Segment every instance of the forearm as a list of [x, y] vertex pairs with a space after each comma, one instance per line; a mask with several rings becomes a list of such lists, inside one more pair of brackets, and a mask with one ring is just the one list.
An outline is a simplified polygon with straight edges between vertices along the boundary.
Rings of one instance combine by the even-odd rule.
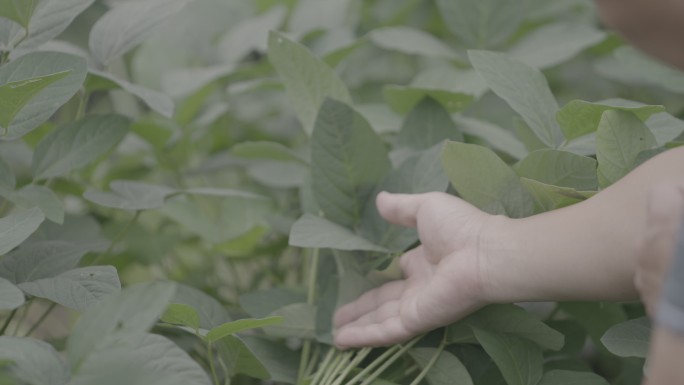
[[489, 297], [495, 302], [539, 301], [546, 300], [630, 300], [638, 297], [634, 282], [634, 275], [638, 253], [637, 241], [644, 230], [649, 192], [654, 185], [668, 181], [684, 179], [684, 148], [677, 148], [666, 152], [650, 160], [610, 187], [584, 202], [565, 208], [523, 219], [493, 218], [496, 224], [490, 227], [499, 234], [492, 235], [484, 246], [488, 249], [487, 260], [482, 262], [483, 277], [487, 282]]

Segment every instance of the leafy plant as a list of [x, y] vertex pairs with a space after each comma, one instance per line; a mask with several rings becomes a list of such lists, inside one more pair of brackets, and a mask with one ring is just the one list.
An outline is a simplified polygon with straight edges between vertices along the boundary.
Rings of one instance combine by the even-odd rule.
[[0, 383], [33, 385], [274, 383], [342, 385], [347, 384], [638, 384], [650, 330], [641, 305], [606, 303], [514, 304], [489, 306], [456, 323], [397, 346], [341, 352], [332, 347], [332, 315], [336, 308], [395, 275], [393, 260], [419, 240], [415, 231], [383, 222], [374, 205], [374, 196], [381, 190], [409, 193], [448, 191], [491, 213], [523, 217], [584, 201], [660, 151], [682, 144], [681, 93], [684, 76], [621, 45], [617, 38], [595, 27], [593, 11], [586, 1], [481, 1], [305, 0], [237, 2], [228, 0], [41, 0], [0, 2]]

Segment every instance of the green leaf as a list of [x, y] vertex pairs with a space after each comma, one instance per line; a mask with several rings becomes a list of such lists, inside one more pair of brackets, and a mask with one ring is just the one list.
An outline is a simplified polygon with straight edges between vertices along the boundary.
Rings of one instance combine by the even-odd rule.
[[169, 282], [154, 282], [156, 283], [141, 284], [128, 287], [118, 294], [100, 302], [86, 311], [75, 325], [67, 342], [67, 355], [73, 371], [78, 371], [87, 357], [94, 357], [90, 354], [95, 351], [103, 337], [111, 334], [116, 331], [124, 333], [140, 333], [146, 331], [154, 325], [162, 314], [175, 294], [176, 285]]
[[665, 111], [664, 106], [639, 105], [624, 105], [622, 100], [617, 99], [613, 100], [607, 100], [595, 103], [578, 100], [571, 101], [558, 111], [557, 115], [557, 119], [564, 134], [568, 141], [596, 131], [598, 127], [604, 112], [611, 110], [616, 110], [632, 112], [642, 121], [646, 121], [651, 116]]
[[239, 143], [232, 147], [231, 153], [236, 156], [241, 158], [290, 162], [297, 162], [305, 164], [309, 163], [299, 155], [289, 148], [279, 143], [275, 142], [262, 141], [256, 142], [248, 141]]
[[680, 93], [684, 92], [684, 74], [679, 70], [675, 68], [657, 61], [631, 47], [625, 46], [615, 49], [614, 56], [621, 67], [625, 70], [635, 79], [645, 81], [650, 84], [655, 85], [676, 93]]
[[606, 34], [590, 25], [562, 22], [547, 25], [536, 29], [524, 37], [511, 48], [510, 54], [533, 67], [541, 69], [552, 67], [567, 61], [586, 49], [599, 43], [606, 38]]
[[0, 275], [17, 284], [55, 277], [75, 268], [86, 253], [107, 245], [94, 241], [79, 243], [57, 240], [42, 240], [23, 245], [3, 258], [0, 262]]
[[524, 18], [526, 12], [523, 0], [438, 0], [437, 4], [441, 15], [447, 27], [454, 35], [458, 37], [470, 48], [485, 48], [497, 46], [505, 42], [517, 29]]
[[246, 330], [261, 328], [266, 326], [279, 324], [283, 322], [283, 317], [269, 317], [262, 319], [242, 319], [223, 324], [210, 330], [205, 337], [208, 342], [213, 343], [226, 337], [240, 332]]
[[167, 94], [175, 99], [181, 99], [186, 98], [195, 93], [201, 92], [202, 89], [236, 72], [236, 66], [229, 64], [227, 65], [218, 65], [210, 67], [191, 68], [174, 70], [164, 74], [162, 78], [162, 90]]
[[29, 184], [14, 192], [7, 194], [3, 194], [0, 186], [0, 195], [13, 202], [18, 207], [25, 209], [36, 207], [40, 208], [44, 215], [50, 220], [61, 225], [64, 221], [64, 207], [61, 200], [57, 197], [53, 191], [46, 187], [38, 185]]
[[446, 174], [460, 196], [472, 204], [483, 210], [493, 214], [505, 214], [511, 217], [525, 217], [533, 212], [533, 199], [520, 183], [518, 175], [492, 151], [482, 146], [453, 142], [447, 142], [442, 153], [442, 163]]
[[640, 153], [656, 146], [656, 142], [654, 136], [641, 120], [634, 114], [622, 111], [605, 111], [599, 125], [596, 141], [596, 150], [598, 162], [598, 179], [600, 187], [605, 188], [620, 179], [632, 170]]
[[5, 360], [13, 362], [9, 367], [9, 371], [15, 378], [20, 380], [24, 383], [35, 385], [66, 385], [70, 379], [70, 373], [68, 367], [62, 359], [57, 351], [49, 344], [45, 342], [29, 338], [25, 338], [2, 336], [0, 339], [0, 360]]
[[652, 132], [656, 139], [658, 147], [664, 146], [668, 143], [678, 138], [684, 131], [684, 122], [667, 113], [658, 113], [651, 116], [646, 122], [646, 124]]
[[25, 298], [23, 292], [17, 287], [12, 283], [6, 279], [0, 277], [0, 310], [13, 310], [21, 306], [25, 303]]
[[600, 339], [610, 327], [627, 320], [625, 312], [621, 304], [617, 303], [597, 302], [564, 302], [559, 304], [561, 310], [569, 315], [585, 329], [597, 346], [601, 347]]
[[15, 189], [16, 185], [16, 179], [13, 172], [4, 160], [0, 157], [0, 193], [4, 191], [10, 192]]
[[650, 321], [645, 317], [634, 319], [615, 325], [608, 329], [601, 338], [603, 345], [612, 353], [621, 357], [634, 357], [645, 358], [648, 353], [651, 333], [652, 329]]
[[65, 71], [44, 76], [10, 82], [0, 86], [0, 125], [3, 127], [10, 127], [18, 113], [36, 96], [47, 87], [69, 75], [71, 71]]
[[279, 287], [277, 288], [255, 291], [240, 295], [239, 300], [240, 304], [244, 310], [253, 317], [264, 318], [276, 310], [285, 306], [295, 303], [302, 302], [306, 302], [306, 294], [300, 291], [296, 291], [287, 287]]
[[0, 255], [6, 254], [20, 244], [34, 232], [44, 220], [45, 218], [41, 211], [37, 208], [26, 210], [14, 213], [0, 219]]
[[170, 324], [190, 327], [197, 332], [200, 326], [200, 317], [196, 310], [191, 306], [183, 304], [178, 304], [172, 303], [167, 308], [165, 312], [161, 317], [161, 321]]
[[78, 15], [93, 4], [94, 0], [36, 0], [37, 6], [33, 14], [29, 23], [29, 36], [24, 39], [25, 31], [20, 28], [12, 30], [10, 39], [14, 44], [18, 43], [17, 48], [27, 50], [36, 48], [58, 36], [67, 28]]
[[555, 117], [558, 110], [558, 105], [543, 74], [538, 70], [506, 54], [486, 51], [469, 51], [469, 57], [472, 64], [477, 71], [484, 79], [493, 92], [506, 101], [525, 121], [538, 138], [548, 147], [555, 148], [563, 142], [563, 135], [556, 121]]
[[521, 178], [520, 182], [530, 193], [533, 197], [538, 207], [538, 212], [545, 212], [568, 206], [585, 200], [594, 195], [595, 192], [578, 191], [572, 188], [556, 186], [544, 183], [531, 179]]
[[128, 331], [98, 336], [95, 347], [84, 360], [75, 377], [84, 384], [91, 383], [86, 380], [97, 377], [99, 373], [106, 372], [112, 365], [117, 366], [124, 371], [145, 369], [146, 371], [155, 375], [167, 377], [172, 385], [190, 384], [205, 385], [211, 385], [212, 383], [204, 369], [174, 342], [160, 335]]
[[[14, 86], [22, 86], [22, 91], [16, 94], [21, 100], [4, 102], [0, 125], [4, 126], [4, 139], [10, 140], [19, 138], [45, 122], [81, 88], [87, 74], [85, 58], [69, 54], [53, 52], [32, 52], [18, 58], [0, 68], [0, 83], [9, 87], [4, 92], [6, 96]], [[32, 79], [42, 79], [34, 84], [24, 82]], [[5, 125], [7, 121], [11, 121], [10, 125]], [[27, 100], [27, 96], [32, 96]]]
[[277, 5], [270, 8], [262, 14], [245, 19], [234, 25], [220, 40], [217, 46], [219, 54], [224, 63], [233, 64], [239, 63], [242, 59], [253, 51], [262, 52], [267, 50], [268, 31], [277, 30], [283, 23], [287, 16], [287, 8], [283, 6]]
[[514, 169], [519, 176], [535, 180], [547, 184], [556, 186], [572, 188], [580, 190], [596, 190], [598, 186], [596, 173], [597, 169], [597, 162], [592, 158], [581, 156], [570, 152], [548, 149], [542, 149], [530, 153], [526, 158], [514, 165]]
[[199, 327], [203, 329], [209, 330], [227, 322], [231, 321], [231, 318], [224, 305], [223, 305], [214, 298], [203, 292], [193, 287], [181, 284], [178, 284], [177, 290], [175, 296], [171, 302], [177, 304], [188, 306], [195, 310], [199, 317]]
[[[250, 377], [265, 380], [270, 379], [271, 375], [268, 370], [243, 341], [238, 336], [228, 336], [214, 344], [217, 350], [219, 356], [231, 377], [235, 376], [239, 374], [244, 374]], [[279, 345], [273, 344], [281, 349], [284, 348]]]
[[445, 140], [463, 141], [463, 134], [451, 118], [449, 114], [438, 102], [428, 96], [420, 102], [407, 117], [397, 137], [397, 144], [417, 150], [426, 150]]
[[608, 385], [609, 383], [602, 377], [596, 374], [588, 372], [584, 372], [564, 370], [552, 370], [545, 373], [538, 385]]
[[[427, 381], [430, 385], [449, 385], [453, 384], [466, 385], [473, 385], [473, 381], [470, 376], [466, 368], [456, 356], [447, 351], [442, 351], [434, 365], [428, 372], [426, 377]], [[421, 368], [425, 368], [438, 350], [434, 348], [420, 347], [422, 348], [413, 348], [408, 352], [411, 356]]]
[[91, 29], [89, 40], [90, 53], [103, 65], [108, 66], [112, 60], [123, 55], [142, 42], [161, 24], [184, 8], [191, 1], [187, 0], [147, 0], [149, 1], [126, 3], [116, 6], [99, 19]]
[[132, 211], [157, 209], [163, 207], [167, 197], [178, 192], [177, 190], [164, 186], [142, 182], [132, 181], [117, 180], [110, 183], [111, 192], [105, 192], [94, 190], [87, 190], [84, 194], [84, 198], [101, 206]]
[[564, 335], [550, 327], [533, 315], [516, 305], [508, 304], [504, 305], [491, 305], [484, 308], [458, 322], [447, 327], [447, 339], [449, 343], [472, 342], [473, 338], [472, 327], [492, 332], [514, 335], [533, 342], [545, 349], [560, 350], [564, 344]]
[[305, 130], [309, 134], [313, 132], [316, 121], [316, 117], [325, 99], [329, 97], [351, 104], [351, 97], [345, 85], [332, 68], [316, 57], [305, 47], [290, 40], [278, 32], [271, 32], [269, 36], [268, 53], [269, 58], [279, 75], [285, 86], [288, 97]]
[[390, 252], [385, 248], [375, 244], [364, 238], [354, 233], [347, 228], [330, 221], [322, 217], [306, 214], [294, 223], [291, 229], [289, 241], [289, 245], [306, 248], [328, 248], [338, 250], [349, 250], [385, 252]]
[[41, 141], [38, 145], [34, 154], [32, 168], [35, 181], [36, 180], [58, 177], [83, 167], [96, 160], [120, 142], [127, 134], [131, 123], [129, 119], [119, 115], [91, 115], [82, 120], [59, 127]]
[[316, 308], [312, 305], [305, 303], [295, 303], [284, 306], [270, 314], [271, 317], [277, 317], [283, 320], [276, 325], [268, 326], [264, 328], [266, 334], [276, 337], [285, 338], [295, 338], [314, 339], [316, 336]]
[[359, 225], [363, 208], [373, 191], [378, 180], [382, 179], [391, 167], [385, 145], [363, 117], [345, 104], [328, 98], [321, 107], [312, 137], [312, 165], [313, 187], [315, 197], [326, 218], [342, 226], [351, 227]]
[[543, 358], [541, 349], [531, 342], [514, 336], [487, 332], [474, 327], [473, 331], [478, 341], [493, 360], [503, 375], [508, 385], [536, 385], [542, 377], [543, 371]]
[[44, 298], [64, 306], [78, 311], [82, 311], [109, 296], [120, 291], [121, 286], [116, 269], [111, 266], [91, 266], [68, 271], [52, 278], [46, 278], [18, 284], [19, 288], [26, 293], [35, 297]]
[[16, 22], [23, 27], [28, 30], [29, 22], [35, 10], [38, 0], [0, 0], [0, 17], [4, 17]]
[[113, 89], [120, 88], [142, 100], [149, 108], [163, 116], [170, 119], [174, 117], [175, 105], [173, 100], [167, 95], [143, 86], [131, 83], [106, 72], [90, 69], [90, 76], [98, 78], [95, 81], [109, 82], [107, 89]]
[[299, 354], [296, 354], [282, 343], [278, 343], [255, 336], [244, 336], [238, 337], [268, 371], [273, 381], [291, 384], [296, 383], [297, 371], [299, 364]]
[[458, 59], [459, 57], [451, 48], [435, 37], [418, 29], [404, 26], [398, 26], [394, 27], [386, 27], [373, 30], [368, 35], [369, 39], [379, 47], [384, 49], [398, 51], [406, 54], [451, 59]]

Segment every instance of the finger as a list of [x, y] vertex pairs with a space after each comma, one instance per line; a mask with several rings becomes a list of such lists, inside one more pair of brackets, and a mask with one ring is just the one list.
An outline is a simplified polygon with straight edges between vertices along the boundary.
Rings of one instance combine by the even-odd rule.
[[383, 304], [400, 298], [404, 290], [405, 281], [398, 280], [387, 283], [380, 287], [367, 292], [354, 301], [339, 308], [335, 313], [333, 323], [335, 328], [339, 328], [358, 319], [368, 313], [371, 313]]
[[421, 245], [407, 252], [400, 257], [399, 261], [399, 265], [405, 277], [409, 279], [422, 279], [430, 276], [433, 274], [436, 267], [436, 261], [431, 261], [425, 253], [425, 248]]
[[416, 334], [408, 330], [404, 325], [398, 314], [397, 315], [376, 323], [356, 322], [347, 325], [335, 333], [335, 343], [338, 348], [343, 349], [369, 346], [374, 347], [391, 345], [406, 341]]
[[376, 199], [376, 204], [379, 212], [382, 217], [391, 223], [407, 227], [416, 227], [417, 219], [417, 215], [421, 205], [432, 195], [430, 193], [424, 194], [395, 194], [384, 192], [380, 192]]

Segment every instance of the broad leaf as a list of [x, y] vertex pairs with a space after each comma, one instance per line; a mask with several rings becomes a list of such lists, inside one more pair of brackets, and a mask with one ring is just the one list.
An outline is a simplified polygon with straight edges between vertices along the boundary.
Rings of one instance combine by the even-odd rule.
[[208, 332], [205, 338], [208, 342], [212, 343], [234, 334], [247, 330], [266, 327], [265, 326], [281, 324], [283, 321], [283, 317], [269, 317], [262, 319], [242, 319], [223, 324], [214, 328]]
[[34, 232], [44, 220], [46, 218], [38, 208], [35, 208], [14, 213], [0, 219], [0, 255], [6, 254], [20, 244]]
[[518, 175], [492, 151], [482, 146], [453, 142], [449, 142], [445, 145], [442, 155], [442, 162], [446, 174], [461, 197], [481, 209], [493, 214], [505, 214], [511, 217], [525, 217], [533, 212], [533, 199], [520, 183]]
[[645, 358], [648, 354], [650, 338], [652, 330], [651, 324], [648, 318], [644, 318], [633, 319], [613, 326], [605, 332], [605, 334], [601, 337], [601, 341], [606, 348], [612, 353], [621, 357], [634, 357]]
[[615, 100], [607, 100], [595, 103], [578, 100], [571, 101], [558, 111], [557, 119], [565, 136], [568, 141], [596, 131], [598, 127], [604, 112], [611, 110], [616, 110], [632, 112], [642, 121], [646, 121], [651, 116], [665, 111], [664, 106], [636, 105], [624, 104], [622, 100], [617, 99]]
[[[0, 115], [5, 122], [11, 119], [12, 123], [7, 126], [2, 123], [4, 130], [4, 139], [16, 139], [34, 129], [46, 121], [80, 89], [86, 77], [86, 61], [81, 57], [69, 54], [53, 52], [33, 52], [20, 57], [1, 67], [0, 68], [0, 84], [15, 86], [23, 84], [23, 92], [16, 95], [24, 98], [28, 95], [34, 95], [28, 100], [5, 101], [2, 105], [7, 107], [23, 105], [18, 112], [9, 113], [12, 107]], [[24, 82], [31, 79], [45, 79], [33, 84]], [[27, 91], [35, 90], [34, 86], [40, 86], [40, 92], [36, 93]]]
[[533, 342], [545, 349], [560, 350], [564, 344], [564, 338], [563, 334], [553, 329], [533, 315], [516, 305], [491, 305], [482, 309], [460, 321], [449, 326], [447, 330], [447, 339], [449, 343], [470, 342], [474, 341], [471, 326], [491, 332], [504, 333], [521, 337]]
[[90, 50], [93, 55], [102, 65], [107, 66], [113, 60], [123, 55], [142, 42], [161, 24], [186, 6], [191, 0], [150, 0], [142, 2], [130, 2], [115, 7], [99, 19], [91, 29], [89, 41]]
[[35, 281], [20, 283], [19, 288], [29, 295], [50, 300], [66, 307], [80, 311], [87, 309], [104, 298], [120, 291], [121, 286], [116, 269], [111, 266], [93, 266], [71, 270], [51, 278], [40, 279]]
[[508, 385], [536, 385], [542, 377], [543, 371], [543, 359], [541, 349], [532, 343], [521, 338], [509, 335], [489, 332], [475, 328], [473, 330], [478, 341], [493, 360], [503, 375]]
[[621, 323], [627, 320], [625, 311], [622, 305], [618, 303], [596, 302], [564, 302], [559, 305], [561, 310], [569, 315], [586, 330], [588, 334], [598, 347], [602, 346], [600, 340], [607, 330], [616, 324]]
[[36, 207], [40, 208], [44, 215], [50, 220], [61, 225], [64, 221], [64, 207], [62, 201], [57, 197], [53, 191], [46, 187], [38, 185], [29, 184], [14, 192], [4, 195], [0, 186], [0, 195], [13, 202], [18, 207], [26, 209]]
[[517, 159], [521, 159], [528, 155], [528, 151], [524, 145], [512, 132], [488, 122], [481, 120], [459, 116], [454, 118], [454, 120], [464, 133], [484, 140], [495, 150], [506, 153]]
[[283, 321], [275, 325], [264, 327], [266, 334], [277, 337], [286, 338], [297, 338], [314, 339], [316, 336], [316, 308], [312, 305], [305, 303], [294, 303], [283, 307], [270, 314], [271, 317], [278, 317]]
[[65, 71], [44, 76], [10, 82], [0, 86], [0, 125], [3, 127], [10, 127], [18, 113], [38, 94], [47, 87], [69, 75], [70, 71]]
[[82, 120], [57, 128], [40, 142], [35, 152], [32, 167], [34, 178], [36, 180], [58, 177], [83, 167], [96, 160], [120, 142], [127, 134], [131, 123], [129, 119], [119, 115], [92, 115]]
[[62, 359], [57, 351], [49, 344], [45, 342], [29, 338], [23, 338], [3, 336], [0, 339], [0, 360], [5, 360], [13, 362], [9, 367], [9, 371], [15, 378], [20, 380], [24, 383], [35, 385], [66, 385], [70, 379], [70, 372], [68, 367]]
[[29, 22], [35, 10], [37, 4], [39, 0], [0, 0], [0, 17], [4, 17], [14, 21], [28, 30]]
[[[253, 378], [265, 380], [272, 378], [270, 372], [260, 360], [238, 336], [228, 336], [214, 344], [218, 352], [219, 357], [225, 366], [230, 376], [234, 376], [240, 374], [244, 374]], [[282, 350], [283, 346], [273, 343], [277, 347]]]
[[209, 85], [231, 74], [236, 71], [236, 66], [232, 65], [219, 65], [208, 67], [182, 69], [170, 71], [163, 76], [162, 81], [162, 90], [167, 94], [175, 99], [180, 99], [188, 97]]
[[449, 114], [438, 102], [428, 96], [420, 102], [407, 117], [397, 137], [397, 144], [417, 150], [426, 150], [445, 140], [463, 141], [463, 134], [451, 118]]
[[655, 137], [658, 146], [663, 146], [679, 137], [684, 131], [684, 121], [673, 116], [667, 113], [658, 113], [651, 116], [646, 122], [646, 124], [652, 132]]
[[623, 46], [614, 51], [614, 55], [619, 65], [631, 75], [635, 79], [642, 80], [654, 85], [656, 85], [673, 92], [678, 93], [684, 92], [684, 74], [679, 70], [666, 64], [657, 61], [631, 47]]
[[5, 192], [10, 192], [15, 189], [16, 185], [16, 180], [15, 176], [13, 172], [4, 160], [0, 156], [0, 193]]
[[531, 152], [525, 159], [515, 164], [514, 169], [519, 176], [535, 180], [546, 184], [583, 190], [596, 190], [598, 187], [596, 172], [597, 168], [597, 162], [592, 158], [586, 157], [563, 151], [547, 149]]
[[594, 195], [595, 192], [578, 191], [572, 188], [557, 186], [543, 183], [536, 180], [525, 178], [520, 179], [521, 184], [528, 190], [533, 197], [536, 203], [538, 208], [537, 212], [545, 212], [568, 206], [585, 200]]
[[345, 104], [328, 98], [321, 107], [312, 138], [312, 165], [313, 187], [315, 197], [326, 218], [342, 226], [351, 227], [358, 225], [361, 219], [363, 207], [370, 198], [376, 183], [391, 169], [385, 145], [362, 116]]
[[171, 340], [159, 335], [139, 332], [128, 331], [98, 336], [95, 347], [85, 359], [77, 372], [82, 383], [89, 383], [85, 380], [91, 376], [96, 378], [100, 372], [105, 372], [113, 365], [125, 370], [135, 370], [141, 367], [158, 376], [168, 376], [172, 385], [188, 384], [211, 385], [212, 383], [204, 369], [183, 350]]
[[596, 29], [589, 25], [573, 24], [562, 22], [547, 25], [537, 29], [527, 35], [512, 47], [509, 54], [536, 68], [543, 69], [560, 64], [572, 58], [582, 51], [603, 41], [607, 37], [605, 33]]
[[376, 29], [369, 33], [368, 38], [375, 44], [380, 47], [385, 49], [398, 51], [410, 55], [430, 56], [449, 59], [457, 59], [458, 55], [448, 46], [438, 39], [431, 35], [418, 29], [402, 26], [388, 27]]
[[6, 279], [0, 277], [0, 310], [13, 310], [23, 305], [25, 301], [24, 293], [16, 286], [12, 283]]
[[224, 35], [218, 43], [218, 53], [224, 62], [230, 64], [237, 64], [246, 56], [255, 50], [259, 52], [266, 51], [268, 44], [268, 33], [272, 30], [276, 30], [281, 26], [287, 15], [287, 9], [283, 6], [273, 6], [266, 12], [262, 14], [242, 20], [230, 29], [226, 35]]
[[544, 374], [538, 385], [607, 385], [609, 384], [606, 379], [596, 374], [589, 372], [585, 372], [565, 370], [550, 370]]
[[295, 354], [282, 343], [278, 343], [256, 336], [246, 336], [239, 336], [240, 339], [254, 356], [258, 358], [263, 367], [269, 372], [272, 380], [278, 382], [292, 384], [296, 383], [297, 369], [299, 366], [299, 354]]
[[606, 111], [603, 115], [598, 129], [596, 141], [596, 150], [598, 162], [598, 179], [600, 187], [605, 188], [620, 179], [632, 170], [639, 154], [656, 146], [656, 142], [654, 136], [642, 121], [632, 113], [621, 111]]
[[375, 244], [354, 233], [347, 228], [321, 217], [309, 214], [306, 214], [293, 224], [290, 234], [289, 244], [293, 246], [308, 248], [327, 248], [339, 250], [354, 250], [384, 252], [390, 251], [381, 246]]
[[242, 142], [232, 147], [231, 153], [236, 156], [242, 158], [260, 160], [266, 160], [290, 162], [291, 161], [307, 164], [308, 162], [292, 150], [280, 143], [264, 141], [254, 142], [246, 141], [248, 142]]
[[167, 197], [179, 191], [165, 186], [156, 185], [143, 182], [118, 180], [110, 183], [111, 192], [105, 192], [94, 190], [87, 190], [84, 194], [84, 198], [99, 205], [107, 207], [132, 211], [157, 209], [163, 207]]
[[173, 100], [167, 95], [143, 86], [131, 83], [106, 72], [90, 69], [90, 76], [99, 78], [101, 82], [106, 83], [106, 89], [113, 89], [120, 88], [142, 100], [149, 108], [163, 116], [170, 119], [174, 117], [175, 105]]
[[326, 98], [330, 97], [346, 103], [351, 103], [351, 97], [346, 87], [335, 71], [315, 56], [305, 47], [290, 40], [281, 34], [273, 32], [269, 35], [268, 52], [269, 58], [284, 84], [290, 101], [302, 124], [304, 129], [308, 133], [312, 133], [318, 112]]
[[239, 298], [240, 305], [253, 317], [264, 318], [276, 310], [285, 306], [295, 303], [302, 302], [306, 302], [306, 294], [302, 291], [298, 291], [285, 287], [276, 288], [249, 292], [241, 295]]
[[172, 303], [168, 307], [165, 312], [161, 317], [161, 321], [169, 324], [190, 327], [197, 333], [200, 326], [200, 318], [198, 313], [192, 306], [181, 304]]
[[[466, 368], [457, 357], [447, 351], [442, 351], [432, 367], [428, 372], [426, 376], [427, 382], [431, 385], [449, 385], [453, 384], [466, 385], [473, 385], [473, 381], [470, 376]], [[438, 351], [434, 348], [421, 347], [411, 349], [409, 353], [413, 359], [417, 362], [420, 367], [425, 368]]]
[[523, 0], [438, 0], [437, 4], [441, 15], [450, 31], [464, 42], [470, 48], [487, 48], [499, 45], [506, 41], [516, 30], [522, 21], [526, 12]]
[[45, 240], [22, 245], [21, 247], [5, 256], [0, 262], [0, 276], [4, 277], [17, 284], [55, 277], [77, 267], [78, 263], [86, 253], [100, 247], [102, 243], [77, 243], [68, 241], [52, 240]]
[[11, 39], [15, 44], [19, 43], [18, 48], [27, 50], [36, 48], [51, 40], [61, 34], [72, 22], [78, 15], [93, 4], [95, 0], [35, 0], [37, 4], [35, 11], [32, 16], [29, 25], [30, 35], [24, 39], [25, 33], [20, 27], [12, 31]]
[[104, 337], [118, 331], [124, 333], [140, 333], [146, 331], [154, 325], [162, 314], [175, 294], [176, 286], [168, 282], [156, 282], [128, 287], [120, 293], [101, 302], [87, 310], [73, 328], [72, 333], [67, 342], [67, 355], [73, 370], [77, 371], [82, 365], [84, 360], [94, 352]]
[[203, 329], [209, 330], [232, 320], [225, 306], [209, 295], [193, 287], [181, 284], [178, 284], [175, 296], [171, 302], [174, 304], [180, 304], [190, 307], [195, 310], [199, 317], [199, 327]]
[[477, 71], [485, 80], [492, 91], [507, 102], [525, 121], [538, 138], [548, 147], [554, 148], [561, 144], [563, 137], [555, 118], [558, 109], [558, 105], [542, 73], [538, 70], [512, 57], [505, 54], [486, 51], [469, 51], [469, 57], [472, 64]]

